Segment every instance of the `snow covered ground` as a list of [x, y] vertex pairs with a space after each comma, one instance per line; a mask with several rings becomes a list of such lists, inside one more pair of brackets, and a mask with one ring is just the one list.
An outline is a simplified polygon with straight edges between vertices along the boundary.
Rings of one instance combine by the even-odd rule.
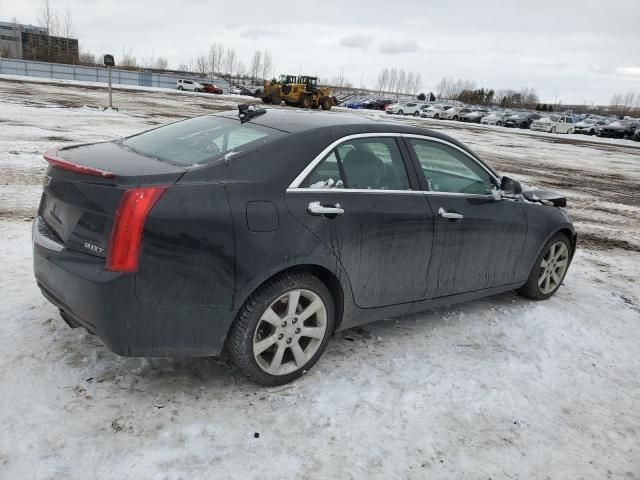
[[113, 138], [183, 117], [233, 107], [233, 97], [118, 90], [115, 97], [120, 112], [99, 111], [105, 92], [91, 87], [0, 81], [0, 289], [4, 301], [0, 313], [0, 330], [3, 343], [0, 367], [0, 478], [73, 479], [325, 478], [590, 479], [640, 477], [640, 287], [640, 150], [633, 145], [514, 133], [497, 128], [479, 128], [444, 122], [401, 119], [440, 129], [466, 143], [497, 168], [527, 182], [559, 189], [567, 194], [583, 242], [562, 289], [550, 301], [534, 303], [511, 293], [401, 319], [381, 322], [337, 334], [313, 371], [292, 385], [269, 389], [254, 386], [213, 359], [125, 359], [110, 353], [95, 337], [67, 327], [36, 288], [31, 269], [30, 219], [37, 207], [45, 165], [40, 156], [48, 146]]

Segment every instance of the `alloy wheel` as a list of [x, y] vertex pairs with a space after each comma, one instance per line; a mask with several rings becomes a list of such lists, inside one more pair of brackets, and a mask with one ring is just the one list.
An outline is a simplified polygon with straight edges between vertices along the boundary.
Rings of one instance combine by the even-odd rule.
[[327, 309], [321, 297], [312, 291], [305, 289], [295, 289], [287, 292], [277, 298], [262, 314], [257, 324], [253, 341], [253, 353], [255, 361], [262, 370], [271, 375], [286, 375], [302, 368], [311, 360], [320, 347], [325, 336], [327, 328]]
[[540, 265], [540, 271], [538, 279], [538, 287], [541, 293], [545, 295], [550, 294], [558, 288], [563, 279], [568, 267], [569, 261], [569, 250], [564, 242], [559, 241], [552, 244], [543, 258]]

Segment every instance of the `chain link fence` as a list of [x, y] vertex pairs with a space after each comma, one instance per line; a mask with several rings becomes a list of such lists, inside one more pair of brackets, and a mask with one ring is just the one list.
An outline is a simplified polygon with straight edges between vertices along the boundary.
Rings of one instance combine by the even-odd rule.
[[[81, 66], [22, 60], [0, 58], [0, 74], [25, 76], [61, 80], [72, 80], [86, 82], [93, 82], [108, 83], [107, 67], [97, 67]], [[204, 77], [183, 77], [175, 75], [114, 69], [112, 71], [112, 84], [117, 85], [128, 85], [175, 89], [177, 79], [182, 78], [188, 78], [199, 81], [215, 82], [215, 85], [223, 89], [226, 94], [229, 90], [229, 85], [227, 81], [219, 79], [212, 80]]]

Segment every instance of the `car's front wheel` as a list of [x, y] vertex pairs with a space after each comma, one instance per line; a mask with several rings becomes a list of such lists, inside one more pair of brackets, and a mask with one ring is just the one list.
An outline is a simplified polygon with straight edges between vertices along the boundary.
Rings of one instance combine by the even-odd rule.
[[527, 281], [517, 292], [526, 297], [536, 300], [542, 300], [551, 297], [559, 288], [567, 272], [572, 256], [572, 246], [570, 241], [566, 234], [562, 233], [556, 233], [549, 241], [538, 258], [533, 268]]
[[326, 285], [316, 277], [308, 273], [299, 272], [281, 274], [269, 281], [253, 293], [247, 300], [239, 312], [230, 330], [227, 340], [227, 350], [231, 359], [238, 369], [253, 381], [265, 385], [278, 385], [290, 382], [307, 372], [316, 362], [324, 351], [334, 328], [335, 317], [333, 299]]

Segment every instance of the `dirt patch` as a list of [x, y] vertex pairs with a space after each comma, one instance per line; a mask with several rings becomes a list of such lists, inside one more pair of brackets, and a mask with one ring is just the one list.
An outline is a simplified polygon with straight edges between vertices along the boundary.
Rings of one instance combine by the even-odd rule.
[[592, 233], [580, 233], [578, 237], [578, 248], [583, 248], [600, 250], [621, 249], [636, 252], [640, 252], [640, 246], [635, 245], [625, 240], [612, 238]]

